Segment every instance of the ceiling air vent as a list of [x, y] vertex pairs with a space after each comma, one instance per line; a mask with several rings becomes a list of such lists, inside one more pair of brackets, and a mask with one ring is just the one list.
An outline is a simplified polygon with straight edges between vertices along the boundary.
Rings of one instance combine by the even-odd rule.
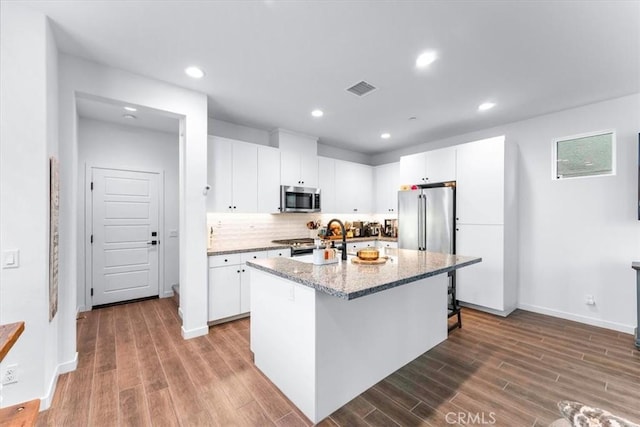
[[365, 81], [360, 81], [360, 82], [347, 89], [346, 90], [358, 96], [363, 96], [371, 92], [376, 89], [376, 87]]

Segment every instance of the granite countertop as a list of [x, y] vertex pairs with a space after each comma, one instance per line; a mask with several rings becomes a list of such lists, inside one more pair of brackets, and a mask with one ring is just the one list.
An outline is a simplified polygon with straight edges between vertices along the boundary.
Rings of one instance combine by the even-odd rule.
[[246, 265], [340, 298], [350, 300], [402, 285], [428, 277], [448, 272], [466, 266], [481, 262], [481, 258], [402, 249], [388, 249], [384, 252], [390, 257], [386, 263], [378, 265], [370, 265], [354, 264], [350, 261], [341, 261], [337, 264], [319, 265], [298, 261], [294, 258], [272, 258], [248, 261]]
[[632, 262], [632, 268], [636, 270], [640, 271], [640, 261], [636, 261]]
[[[213, 247], [208, 248], [207, 253], [208, 256], [247, 252], [269, 250], [286, 249], [290, 247], [289, 245], [276, 244], [269, 240], [245, 240], [229, 241], [214, 243]], [[377, 236], [378, 237], [373, 236], [371, 237], [365, 237], [351, 238], [347, 239], [347, 242], [353, 242], [377, 240], [384, 241], [391, 241], [396, 242], [397, 238]], [[335, 240], [336, 244], [340, 244], [341, 240]]]

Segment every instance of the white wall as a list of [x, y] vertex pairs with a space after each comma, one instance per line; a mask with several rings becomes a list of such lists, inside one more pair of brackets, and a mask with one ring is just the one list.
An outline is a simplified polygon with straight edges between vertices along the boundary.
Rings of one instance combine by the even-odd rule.
[[[177, 237], [170, 237], [170, 230], [177, 230], [179, 225], [178, 192], [178, 125], [177, 120], [175, 134], [110, 123], [80, 117], [78, 124], [78, 197], [79, 205], [86, 206], [87, 184], [84, 171], [91, 167], [99, 167], [156, 172], [160, 173], [164, 187], [163, 198], [163, 223], [160, 231], [161, 251], [164, 267], [159, 276], [160, 284], [160, 297], [172, 296], [171, 285], [179, 283], [179, 246]], [[79, 279], [78, 284], [78, 306], [82, 309], [90, 309], [90, 301], [85, 301], [86, 281]], [[79, 278], [85, 278], [85, 245], [78, 248], [78, 264]], [[85, 224], [81, 221], [78, 225], [78, 235], [84, 235]]]
[[[397, 161], [401, 155], [434, 149], [504, 134], [508, 144], [517, 144], [519, 148], [519, 215], [520, 243], [519, 304], [521, 308], [606, 327], [631, 333], [636, 323], [635, 275], [629, 263], [640, 258], [640, 223], [637, 219], [638, 137], [640, 130], [640, 93], [485, 130], [436, 141], [376, 156], [373, 163], [381, 164]], [[558, 181], [552, 181], [552, 142], [553, 138], [615, 128], [617, 136], [617, 176], [588, 178]], [[586, 293], [595, 295], [596, 305], [591, 307], [584, 303]]]
[[62, 169], [61, 184], [70, 191], [61, 207], [64, 229], [61, 239], [66, 240], [62, 255], [68, 268], [62, 279], [74, 284], [75, 293], [77, 280], [83, 280], [78, 269], [78, 250], [84, 243], [77, 230], [83, 206], [78, 200], [78, 155], [77, 122], [75, 103], [75, 93], [147, 107], [172, 114], [177, 118], [181, 118], [179, 149], [179, 234], [181, 305], [183, 316], [182, 334], [186, 338], [207, 334], [207, 281], [206, 234], [202, 232], [206, 226], [206, 198], [202, 192], [207, 181], [207, 100], [205, 95], [133, 74], [67, 55], [60, 55], [59, 61], [60, 89], [59, 97], [60, 131], [60, 153]]
[[0, 324], [25, 320], [25, 331], [3, 361], [1, 371], [8, 365], [18, 364], [19, 383], [5, 386], [2, 390], [2, 407], [37, 398], [43, 399], [41, 408], [46, 409], [50, 403], [58, 373], [75, 367], [75, 344], [70, 346], [62, 329], [71, 325], [75, 339], [75, 304], [69, 298], [71, 283], [59, 281], [58, 313], [50, 323], [49, 318], [49, 156], [58, 154], [57, 123], [57, 67], [58, 53], [49, 25], [45, 17], [13, 2], [1, 2], [0, 7], [0, 242], [0, 251], [16, 249], [20, 251], [20, 268], [0, 270]]

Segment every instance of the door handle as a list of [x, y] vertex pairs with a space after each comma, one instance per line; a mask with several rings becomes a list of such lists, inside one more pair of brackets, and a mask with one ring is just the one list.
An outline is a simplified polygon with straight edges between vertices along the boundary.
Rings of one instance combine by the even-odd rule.
[[146, 243], [149, 245], [156, 245], [160, 243], [160, 241], [158, 240], [153, 240]]

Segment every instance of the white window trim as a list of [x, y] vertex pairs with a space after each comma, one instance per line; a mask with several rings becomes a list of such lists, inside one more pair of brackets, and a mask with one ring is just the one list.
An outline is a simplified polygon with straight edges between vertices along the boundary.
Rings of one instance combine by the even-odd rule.
[[[616, 174], [617, 155], [616, 142], [616, 133], [615, 129], [608, 129], [606, 130], [596, 131], [562, 137], [552, 139], [552, 147], [551, 154], [552, 160], [551, 179], [555, 181], [563, 181], [575, 179], [582, 179], [615, 176]], [[604, 134], [612, 134], [612, 169], [610, 173], [594, 175], [576, 176], [559, 178], [557, 174], [557, 143], [562, 141], [600, 135]]]

